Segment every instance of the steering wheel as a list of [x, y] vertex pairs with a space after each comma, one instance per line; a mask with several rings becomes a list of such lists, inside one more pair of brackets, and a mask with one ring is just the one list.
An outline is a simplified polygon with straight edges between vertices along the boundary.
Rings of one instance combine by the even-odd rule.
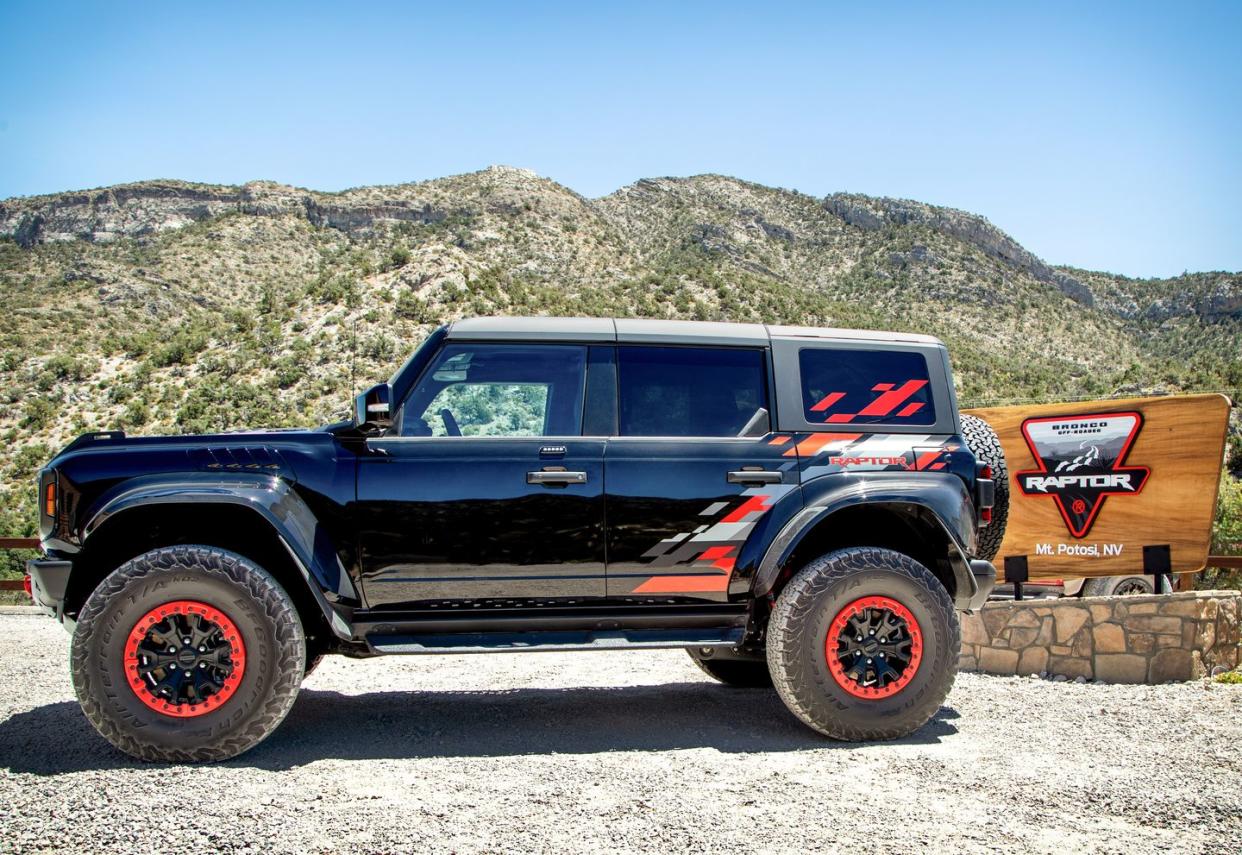
[[449, 409], [444, 408], [440, 410], [439, 414], [443, 422], [446, 433], [450, 436], [462, 436], [460, 428], [455, 418]]

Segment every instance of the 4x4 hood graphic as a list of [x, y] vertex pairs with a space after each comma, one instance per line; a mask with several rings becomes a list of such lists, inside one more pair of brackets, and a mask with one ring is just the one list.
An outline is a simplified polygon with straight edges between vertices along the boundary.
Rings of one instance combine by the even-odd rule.
[[1039, 463], [1040, 470], [1016, 473], [1017, 483], [1023, 494], [1030, 496], [1047, 496], [1053, 498], [1071, 535], [1077, 539], [1087, 536], [1108, 495], [1133, 495], [1141, 491], [1151, 473], [1147, 467], [1124, 465], [1128, 453], [1142, 426], [1142, 416], [1137, 412], [1031, 418], [1023, 422], [1022, 431], [1031, 453]]

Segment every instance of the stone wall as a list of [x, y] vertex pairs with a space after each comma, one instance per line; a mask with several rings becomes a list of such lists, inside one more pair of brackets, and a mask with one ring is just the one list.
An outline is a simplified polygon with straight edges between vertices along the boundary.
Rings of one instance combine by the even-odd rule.
[[1116, 683], [1158, 683], [1189, 680], [1208, 675], [1216, 665], [1231, 669], [1239, 665], [1239, 619], [1242, 614], [1242, 591], [1193, 591], [1173, 594], [988, 603], [976, 614], [962, 616], [961, 670], [1006, 675], [1046, 674]]

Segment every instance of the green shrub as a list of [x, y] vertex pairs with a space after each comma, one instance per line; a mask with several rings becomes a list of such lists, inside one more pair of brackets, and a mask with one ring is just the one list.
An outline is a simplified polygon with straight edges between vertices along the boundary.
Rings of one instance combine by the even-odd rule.
[[389, 257], [387, 269], [392, 270], [402, 268], [411, 261], [411, 254], [407, 248], [403, 247], [397, 247], [392, 250]]
[[122, 417], [122, 421], [123, 425], [131, 427], [139, 427], [148, 423], [151, 417], [151, 413], [147, 404], [141, 400], [134, 400], [127, 407]]
[[32, 477], [39, 468], [49, 461], [53, 454], [52, 448], [42, 442], [21, 447], [13, 457], [7, 474], [12, 481], [19, 481]]
[[165, 367], [173, 365], [186, 365], [192, 363], [197, 354], [206, 349], [210, 338], [204, 329], [182, 329], [173, 334], [164, 344], [156, 346], [151, 352], [150, 363], [156, 367]]
[[307, 287], [307, 295], [318, 304], [344, 304], [351, 307], [358, 305], [360, 299], [354, 278], [348, 275], [340, 275], [332, 276], [322, 275]]
[[[37, 523], [36, 502], [37, 486], [32, 482], [27, 484], [18, 484], [7, 490], [0, 490], [0, 537], [30, 537], [37, 536]], [[38, 555], [34, 550], [0, 550], [0, 578], [21, 578], [25, 571], [25, 561]]]
[[29, 400], [25, 407], [24, 414], [21, 424], [23, 428], [34, 430], [42, 429], [48, 426], [56, 415], [57, 406], [47, 399], [42, 397], [36, 397]]
[[87, 360], [77, 357], [73, 357], [63, 354], [52, 356], [45, 364], [44, 369], [52, 374], [57, 380], [81, 380], [93, 373], [96, 367]]
[[[1210, 554], [1223, 555], [1242, 555], [1242, 480], [1225, 471], [1221, 477], [1215, 518], [1213, 524]], [[1242, 570], [1217, 568], [1208, 568], [1197, 578], [1196, 587], [1203, 590], [1242, 589]]]

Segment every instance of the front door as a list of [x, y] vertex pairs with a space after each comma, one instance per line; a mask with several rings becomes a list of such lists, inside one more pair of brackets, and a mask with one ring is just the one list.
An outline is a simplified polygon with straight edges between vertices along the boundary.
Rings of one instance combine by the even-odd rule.
[[587, 366], [586, 346], [463, 342], [446, 345], [397, 411], [390, 435], [370, 440], [358, 471], [358, 518], [365, 594], [371, 608], [418, 608], [469, 601], [479, 606], [604, 597], [605, 591], [603, 480], [603, 439], [582, 438], [581, 425]]
[[800, 508], [797, 467], [790, 436], [772, 435], [766, 352], [761, 348], [621, 346], [617, 350], [619, 400], [617, 434], [609, 440], [606, 455], [608, 539], [608, 594], [611, 599], [699, 602], [726, 602], [731, 592], [744, 593], [760, 556], [746, 545], [770, 526], [782, 524]]

